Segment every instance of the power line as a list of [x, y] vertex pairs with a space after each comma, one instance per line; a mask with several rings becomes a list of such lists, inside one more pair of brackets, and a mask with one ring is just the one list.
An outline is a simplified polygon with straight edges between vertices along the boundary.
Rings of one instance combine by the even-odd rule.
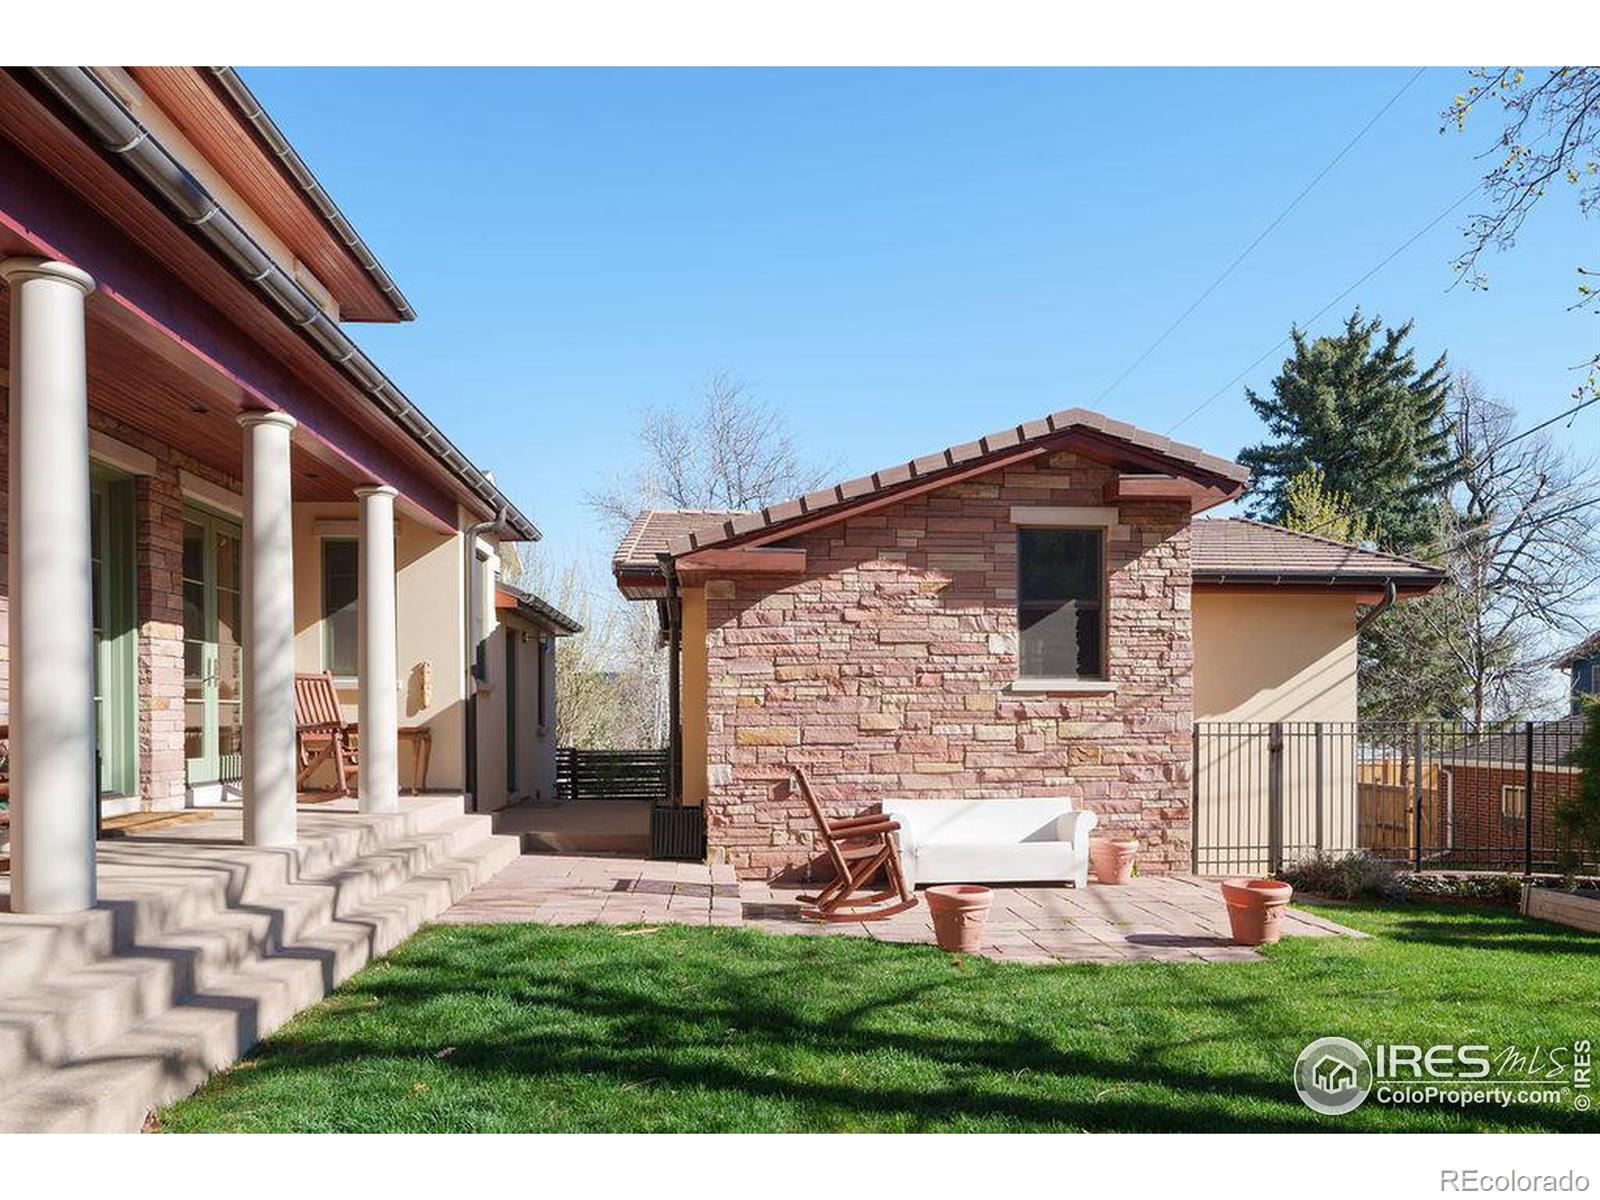
[[1428, 68], [1422, 67], [1417, 69], [1389, 99], [1311, 179], [1302, 189], [1167, 328], [1107, 387], [1100, 393], [1097, 402], [1105, 399], [1158, 349], [1274, 230], [1288, 217], [1317, 185], [1375, 125]]
[[[1441, 222], [1482, 188], [1481, 181], [1465, 192], [1413, 234], [1383, 257], [1378, 263], [1327, 303], [1308, 319], [1298, 324], [1298, 328], [1309, 327]], [[1198, 404], [1167, 430], [1170, 435], [1207, 408], [1236, 385], [1292, 339], [1286, 334], [1237, 375]]]

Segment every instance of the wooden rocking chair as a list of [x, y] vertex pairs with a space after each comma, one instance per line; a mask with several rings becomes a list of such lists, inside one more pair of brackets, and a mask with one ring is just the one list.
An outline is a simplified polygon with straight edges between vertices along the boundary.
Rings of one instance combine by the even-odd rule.
[[348, 795], [350, 791], [349, 773], [359, 765], [357, 726], [343, 720], [333, 676], [329, 673], [296, 673], [295, 680], [296, 741], [298, 757], [297, 790], [304, 790], [306, 781], [323, 763], [332, 761], [337, 775], [337, 795]]
[[[801, 916], [815, 921], [876, 921], [916, 906], [918, 897], [906, 885], [893, 835], [901, 826], [879, 814], [833, 820], [826, 818], [801, 768], [791, 768], [794, 781], [816, 824], [825, 849], [836, 871], [834, 879], [816, 895], [800, 895]], [[889, 889], [861, 894], [861, 889], [881, 870], [886, 874]]]

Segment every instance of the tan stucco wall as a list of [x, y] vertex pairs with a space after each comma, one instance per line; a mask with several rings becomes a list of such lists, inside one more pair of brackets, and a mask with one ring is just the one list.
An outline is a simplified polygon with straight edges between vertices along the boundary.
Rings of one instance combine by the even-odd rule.
[[[503, 609], [488, 644], [489, 687], [479, 693], [480, 750], [479, 777], [479, 810], [493, 810], [521, 800], [548, 800], [554, 797], [556, 768], [554, 691], [552, 678], [539, 679], [538, 639], [543, 636], [538, 625]], [[508, 640], [517, 638], [516, 774], [515, 787], [508, 787], [507, 774], [506, 660]], [[545, 690], [547, 724], [542, 728], [538, 720], [538, 691], [542, 683]], [[549, 674], [554, 674], [553, 646], [548, 661]]]
[[707, 654], [706, 596], [704, 586], [685, 588], [682, 593], [681, 677], [682, 767], [682, 798], [685, 805], [698, 806], [704, 803], [707, 791]]
[[[1357, 604], [1349, 595], [1195, 590], [1193, 597], [1195, 721], [1200, 724], [1194, 816], [1205, 858], [1201, 870], [1231, 872], [1264, 870], [1263, 849], [1269, 842], [1269, 736], [1262, 725], [1205, 727], [1206, 722], [1354, 722], [1357, 716]], [[1357, 782], [1349, 727], [1322, 727], [1320, 757], [1311, 730], [1294, 734], [1294, 752], [1286, 754], [1283, 836], [1287, 846], [1309, 846], [1318, 840], [1330, 853], [1351, 849], [1357, 844]], [[1317, 794], [1312, 781], [1321, 770], [1323, 806], [1319, 833], [1315, 808], [1306, 798]]]
[[[461, 536], [438, 532], [400, 515], [397, 519], [396, 590], [398, 673], [401, 689], [399, 716], [401, 726], [426, 725], [432, 732], [432, 753], [427, 782], [430, 789], [460, 789], [464, 786], [463, 725], [463, 617]], [[295, 670], [323, 671], [320, 522], [358, 522], [358, 505], [354, 503], [303, 502], [294, 505]], [[403, 745], [400, 757], [401, 786], [412, 786], [411, 749]], [[352, 686], [340, 690], [347, 718], [356, 720], [357, 691]]]
[[1320, 594], [1260, 593], [1196, 590], [1193, 595], [1194, 675], [1194, 711], [1196, 721], [1355, 720], [1357, 711], [1356, 603], [1348, 596]]

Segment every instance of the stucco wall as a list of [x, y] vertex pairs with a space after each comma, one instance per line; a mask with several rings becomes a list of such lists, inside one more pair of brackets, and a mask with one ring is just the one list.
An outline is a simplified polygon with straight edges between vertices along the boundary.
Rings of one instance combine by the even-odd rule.
[[708, 747], [707, 824], [711, 855], [750, 877], [790, 871], [810, 859], [816, 836], [799, 800], [776, 798], [790, 763], [804, 764], [836, 812], [860, 812], [889, 797], [1071, 795], [1115, 827], [1140, 835], [1142, 870], [1164, 870], [1188, 864], [1191, 680], [1189, 516], [1186, 504], [1122, 505], [1107, 541], [1107, 664], [1112, 687], [1097, 694], [1033, 693], [1017, 689], [1016, 542], [1011, 506], [1099, 506], [1112, 469], [1066, 453], [1042, 464], [1024, 466], [939, 490], [785, 543], [807, 549], [807, 571], [802, 577], [740, 577], [707, 581]]
[[1356, 604], [1350, 597], [1332, 594], [1198, 590], [1193, 595], [1195, 719], [1200, 721], [1355, 720], [1357, 713], [1357, 679]]
[[[438, 532], [402, 515], [397, 516], [396, 565], [396, 606], [400, 725], [429, 727], [433, 739], [427, 783], [430, 789], [460, 790], [464, 785], [463, 736], [463, 607], [461, 536]], [[349, 537], [358, 528], [359, 506], [354, 502], [306, 502], [294, 504], [295, 670], [323, 671], [322, 569], [320, 528]], [[356, 721], [358, 694], [354, 683], [341, 689], [340, 699], [348, 720]], [[400, 757], [400, 782], [403, 789], [413, 786], [411, 750], [403, 744]]]

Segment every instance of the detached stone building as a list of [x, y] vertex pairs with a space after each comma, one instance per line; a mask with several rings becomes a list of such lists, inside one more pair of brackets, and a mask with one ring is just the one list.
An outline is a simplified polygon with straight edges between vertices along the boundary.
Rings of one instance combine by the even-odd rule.
[[[1425, 566], [1249, 522], [1191, 522], [1194, 514], [1240, 495], [1248, 474], [1239, 464], [1076, 408], [755, 513], [647, 512], [635, 522], [613, 560], [619, 586], [630, 599], [656, 600], [681, 656], [679, 786], [684, 804], [704, 804], [710, 855], [749, 876], [779, 875], [809, 861], [815, 836], [801, 804], [775, 798], [791, 764], [801, 764], [840, 808], [855, 811], [894, 796], [1001, 797], [1067, 794], [1098, 814], [1103, 825], [1141, 838], [1141, 870], [1188, 868], [1193, 724], [1197, 712], [1196, 533], [1220, 552], [1204, 564], [1206, 597], [1267, 598], [1284, 612], [1309, 616], [1303, 639], [1267, 640], [1269, 662], [1221, 671], [1213, 692], [1220, 717], [1243, 707], [1252, 720], [1353, 718], [1356, 605], [1382, 601], [1388, 579], [1410, 593], [1436, 586], [1438, 574]], [[1207, 617], [1219, 645], [1239, 632], [1224, 614]], [[1321, 675], [1349, 676], [1331, 691]]]

